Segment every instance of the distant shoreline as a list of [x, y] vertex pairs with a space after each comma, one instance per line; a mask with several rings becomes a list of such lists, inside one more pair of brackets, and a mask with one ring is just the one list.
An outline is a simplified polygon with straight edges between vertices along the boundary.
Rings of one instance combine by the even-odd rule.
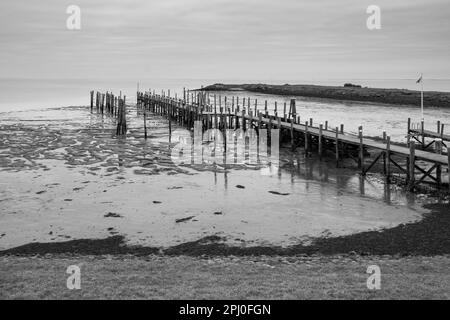
[[[246, 91], [258, 93], [269, 94], [323, 98], [339, 100], [370, 102], [389, 104], [403, 105], [420, 106], [421, 96], [420, 91], [409, 90], [405, 89], [388, 89], [359, 87], [354, 85], [350, 86], [332, 86], [310, 85], [291, 85], [287, 84], [283, 85], [253, 84], [214, 84], [201, 89], [207, 91]], [[426, 91], [424, 94], [424, 102], [425, 106], [431, 107], [450, 108], [450, 92]]]

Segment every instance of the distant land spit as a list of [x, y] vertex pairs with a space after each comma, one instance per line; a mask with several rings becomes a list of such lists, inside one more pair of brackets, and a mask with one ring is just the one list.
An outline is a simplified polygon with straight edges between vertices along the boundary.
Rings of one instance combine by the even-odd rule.
[[[215, 84], [202, 88], [206, 91], [246, 91], [267, 94], [323, 98], [341, 100], [360, 101], [390, 104], [420, 106], [421, 100], [421, 95], [420, 91], [409, 90], [405, 89], [386, 89], [361, 87], [357, 85], [349, 84], [342, 86], [296, 85], [291, 85], [287, 84], [283, 85], [253, 84]], [[424, 104], [429, 107], [450, 108], [450, 92], [425, 91], [424, 94]]]

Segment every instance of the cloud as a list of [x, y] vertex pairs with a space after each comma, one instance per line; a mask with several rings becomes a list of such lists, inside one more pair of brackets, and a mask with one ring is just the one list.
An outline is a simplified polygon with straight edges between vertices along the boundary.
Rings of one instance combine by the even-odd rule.
[[[382, 30], [369, 32], [366, 27], [366, 9], [373, 1], [350, 0], [334, 1], [330, 0], [310, 1], [286, 0], [275, 1], [265, 0], [187, 0], [77, 1], [45, 0], [39, 1], [3, 0], [0, 4], [1, 38], [0, 66], [3, 77], [59, 78], [87, 78], [120, 76], [129, 79], [152, 77], [257, 79], [268, 75], [279, 80], [296, 78], [307, 79], [311, 77], [336, 78], [369, 77], [406, 77], [421, 71], [436, 77], [450, 77], [448, 32], [450, 25], [446, 16], [449, 8], [448, 0], [421, 0], [377, 1], [382, 11]], [[73, 32], [65, 29], [66, 7], [72, 4], [80, 5], [82, 12], [82, 30]]]

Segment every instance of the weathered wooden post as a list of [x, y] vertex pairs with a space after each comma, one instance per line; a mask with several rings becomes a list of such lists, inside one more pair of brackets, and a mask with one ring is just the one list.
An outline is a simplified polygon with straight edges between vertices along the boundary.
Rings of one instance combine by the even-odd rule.
[[424, 126], [424, 120], [422, 120], [421, 123], [421, 132], [422, 138], [421, 136], [422, 149], [426, 148], [425, 147], [425, 141]]
[[[439, 189], [440, 188], [442, 181], [442, 166], [439, 164], [437, 164], [436, 169], [436, 178]], [[442, 139], [437, 139], [436, 144], [437, 142], [437, 152], [442, 155], [443, 143]]]
[[101, 101], [101, 112], [103, 116], [104, 113], [104, 108], [105, 98], [105, 94], [102, 94]]
[[295, 121], [297, 115], [296, 106], [296, 101], [295, 99], [291, 99], [290, 102], [290, 108], [289, 117], [292, 117], [294, 120]]
[[291, 144], [291, 148], [293, 152], [295, 149], [294, 132], [294, 126], [293, 128], [294, 123], [294, 119], [292, 118], [288, 120], [290, 120], [290, 132]]
[[[172, 104], [170, 101], [168, 104], [168, 112], [169, 128], [169, 139], [170, 139], [172, 132], [172, 115], [171, 117], [172, 111]], [[169, 93], [170, 95], [170, 90]]]
[[411, 118], [408, 118], [407, 129], [407, 145], [409, 146], [411, 139], [410, 132], [411, 134]]
[[322, 160], [322, 141], [323, 129], [323, 125], [322, 122], [319, 126], [319, 130], [318, 145], [319, 159]]
[[144, 100], [144, 130], [145, 140], [147, 140], [147, 128], [146, 113], [146, 108], [147, 110], [146, 104], [146, 100]]
[[414, 187], [415, 181], [415, 142], [411, 140], [410, 147], [409, 166], [408, 170], [409, 172], [409, 188], [411, 191]]
[[344, 134], [344, 124], [341, 124], [340, 127], [340, 133], [343, 134]]
[[335, 132], [335, 141], [336, 147], [335, 151], [336, 161], [336, 166], [338, 169], [339, 165], [339, 129], [340, 128], [336, 127]]
[[364, 153], [363, 134], [363, 128], [364, 127], [360, 126], [358, 132], [359, 130], [359, 155], [358, 168], [362, 170], [363, 173], [364, 171]]
[[448, 162], [448, 186], [450, 192], [450, 147], [447, 148]]
[[125, 135], [127, 131], [126, 116], [125, 95], [123, 99], [119, 99], [119, 105], [118, 118], [118, 122], [117, 126], [116, 135], [120, 136], [121, 135]]
[[260, 112], [258, 112], [258, 134], [259, 134], [262, 128], [262, 113]]
[[391, 144], [391, 140], [390, 136], [387, 136], [386, 149], [386, 177], [387, 183], [390, 183], [391, 177], [391, 150], [390, 152]]
[[309, 141], [308, 126], [308, 122], [305, 122], [305, 155], [308, 156], [309, 150]]
[[91, 113], [93, 112], [94, 96], [94, 91], [90, 91], [90, 105]]

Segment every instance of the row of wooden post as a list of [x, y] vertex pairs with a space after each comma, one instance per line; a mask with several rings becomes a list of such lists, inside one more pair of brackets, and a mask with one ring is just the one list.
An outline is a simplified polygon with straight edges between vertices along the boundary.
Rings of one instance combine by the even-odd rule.
[[[125, 105], [126, 98], [125, 96], [122, 98], [121, 92], [119, 97], [114, 96], [112, 93], [108, 92], [104, 93], [96, 92], [95, 99], [95, 108], [97, 113], [105, 114], [113, 116], [117, 121], [116, 135], [125, 135], [127, 131], [126, 112], [126, 103]], [[94, 96], [95, 92], [91, 90], [90, 95], [90, 105], [91, 113], [95, 112], [94, 111]]]

